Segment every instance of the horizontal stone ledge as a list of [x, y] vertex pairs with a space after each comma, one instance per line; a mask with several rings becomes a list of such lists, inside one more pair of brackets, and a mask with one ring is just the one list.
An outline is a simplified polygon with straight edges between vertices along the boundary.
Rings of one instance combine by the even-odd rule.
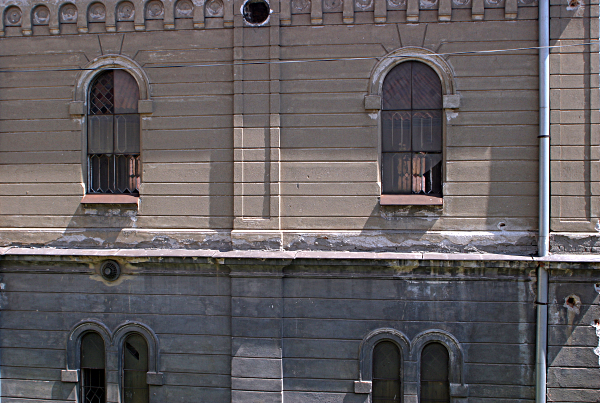
[[342, 260], [417, 260], [452, 261], [512, 261], [560, 263], [577, 262], [600, 262], [600, 256], [592, 255], [560, 254], [539, 257], [483, 253], [446, 253], [424, 252], [401, 253], [397, 252], [363, 252], [341, 251], [279, 251], [245, 250], [223, 251], [208, 249], [93, 249], [41, 248], [2, 247], [0, 251], [0, 256], [74, 256], [139, 257], [209, 258], [218, 259], [275, 259], [284, 260], [307, 259]]

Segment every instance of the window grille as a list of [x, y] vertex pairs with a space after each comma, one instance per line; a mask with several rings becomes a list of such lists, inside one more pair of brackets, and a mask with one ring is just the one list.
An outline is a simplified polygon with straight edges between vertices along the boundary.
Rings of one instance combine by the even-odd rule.
[[130, 74], [121, 70], [109, 70], [102, 73], [95, 79], [90, 88], [88, 118], [88, 193], [138, 194], [140, 182], [140, 119], [137, 108], [139, 97], [139, 89], [135, 80]]
[[382, 194], [424, 194], [434, 196], [442, 196], [442, 93], [440, 80], [436, 72], [424, 63], [410, 61], [399, 64], [390, 71], [384, 80], [382, 95]]
[[123, 403], [148, 403], [149, 395], [148, 385], [146, 381], [146, 376], [148, 369], [148, 348], [146, 340], [140, 334], [132, 334], [126, 338], [123, 347]]
[[398, 347], [393, 342], [387, 341], [382, 341], [375, 345], [373, 352], [373, 367], [372, 390], [372, 403], [388, 403], [401, 402], [400, 357], [400, 353]]
[[420, 403], [450, 403], [449, 382], [449, 355], [446, 347], [439, 343], [429, 343], [423, 349], [421, 355], [421, 372], [420, 395]]
[[83, 403], [105, 403], [106, 388], [105, 381], [105, 355], [104, 342], [99, 334], [91, 332], [84, 335], [81, 340], [81, 358], [80, 367], [82, 380], [81, 383], [81, 395]]

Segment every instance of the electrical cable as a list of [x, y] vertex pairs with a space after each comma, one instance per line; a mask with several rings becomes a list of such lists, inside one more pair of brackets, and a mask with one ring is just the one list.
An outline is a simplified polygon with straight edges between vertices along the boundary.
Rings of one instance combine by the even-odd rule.
[[[253, 65], [286, 64], [305, 63], [324, 62], [347, 61], [376, 60], [381, 60], [387, 58], [399, 58], [421, 57], [424, 55], [416, 55], [404, 54], [396, 56], [386, 56], [350, 57], [309, 59], [254, 61], [206, 63], [200, 64], [176, 64], [143, 66], [142, 69], [179, 68], [192, 68], [236, 66]], [[590, 46], [600, 44], [600, 40], [581, 43], [560, 45], [552, 45], [544, 47], [529, 47], [502, 49], [483, 50], [475, 51], [464, 51], [440, 53], [429, 53], [428, 56], [438, 56], [442, 57], [446, 56], [477, 55], [481, 55], [508, 52], [516, 52], [532, 50], [549, 49], [556, 49], [569, 47], [586, 46]], [[42, 68], [20, 69], [0, 69], [0, 73], [48, 72], [87, 71], [94, 71], [98, 69], [90, 68], [70, 67], [72, 68]], [[123, 69], [116, 66], [115, 69]]]

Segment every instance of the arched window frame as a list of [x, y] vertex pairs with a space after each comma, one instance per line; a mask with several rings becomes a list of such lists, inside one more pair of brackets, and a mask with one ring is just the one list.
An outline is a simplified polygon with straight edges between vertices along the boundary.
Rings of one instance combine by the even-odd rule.
[[411, 342], [411, 361], [416, 363], [415, 373], [417, 377], [416, 383], [418, 389], [417, 393], [420, 402], [421, 368], [421, 355], [424, 347], [431, 343], [438, 343], [446, 347], [449, 355], [449, 368], [448, 376], [450, 384], [450, 395], [452, 403], [460, 403], [465, 402], [468, 395], [468, 385], [465, 385], [463, 379], [463, 351], [457, 339], [449, 333], [443, 330], [434, 329], [419, 333]]
[[[118, 353], [118, 360], [119, 372], [122, 374], [124, 368], [123, 357], [123, 349], [124, 343], [128, 336], [132, 334], [140, 334], [145, 340], [148, 347], [148, 371], [146, 377], [146, 381], [148, 385], [159, 386], [163, 385], [163, 374], [159, 372], [159, 357], [158, 353], [159, 349], [158, 338], [154, 332], [147, 326], [140, 322], [129, 321], [118, 326], [113, 335], [113, 341]], [[123, 389], [123, 378], [121, 374], [119, 378], [119, 390], [122, 397]]]
[[[381, 176], [382, 154], [381, 144], [382, 140], [382, 133], [381, 116], [383, 83], [388, 73], [400, 63], [411, 61], [421, 62], [432, 68], [440, 78], [443, 101], [442, 110], [442, 188], [446, 180], [446, 149], [447, 115], [460, 107], [460, 97], [456, 92], [456, 87], [453, 70], [449, 63], [442, 57], [427, 49], [418, 47], [405, 47], [396, 50], [383, 57], [374, 67], [371, 73], [368, 92], [365, 98], [365, 108], [372, 118], [378, 120], [378, 180], [381, 189], [382, 180]], [[443, 197], [434, 197], [419, 194], [409, 195], [391, 195], [381, 193], [380, 205], [443, 205]]]
[[[73, 101], [69, 102], [69, 111], [71, 116], [80, 120], [82, 136], [82, 152], [81, 156], [82, 172], [81, 180], [85, 190], [88, 188], [87, 137], [87, 112], [89, 107], [88, 98], [90, 86], [98, 75], [107, 70], [121, 69], [127, 72], [135, 79], [139, 90], [138, 113], [141, 117], [140, 128], [140, 164], [143, 164], [142, 140], [144, 129], [144, 117], [152, 116], [153, 106], [150, 96], [150, 89], [149, 80], [141, 66], [131, 59], [120, 55], [104, 55], [91, 62], [82, 70], [75, 84]], [[84, 194], [81, 203], [129, 203], [138, 204], [138, 196], [118, 194]], [[140, 181], [143, 183], [143, 176]]]
[[377, 343], [384, 341], [389, 341], [395, 344], [398, 348], [400, 352], [401, 391], [402, 395], [405, 386], [406, 378], [406, 371], [404, 363], [409, 356], [410, 348], [410, 344], [407, 337], [401, 332], [395, 329], [389, 328], [381, 328], [373, 331], [368, 334], [361, 343], [359, 351], [360, 380], [355, 382], [354, 389], [355, 393], [366, 393], [371, 394], [372, 390], [373, 372], [373, 352]]
[[[135, 333], [144, 337], [148, 346], [148, 370], [146, 378], [148, 386], [162, 386], [164, 382], [163, 373], [159, 372], [159, 344], [157, 335], [146, 325], [140, 322], [128, 321], [120, 324], [113, 333], [101, 320], [89, 319], [78, 322], [72, 329], [68, 336], [66, 352], [67, 360], [67, 369], [61, 371], [61, 381], [65, 383], [77, 383], [77, 393], [81, 402], [79, 394], [81, 378], [80, 373], [81, 351], [81, 339], [86, 333], [95, 332], [101, 336], [104, 342], [105, 348], [106, 372], [121, 372], [123, 365], [121, 361], [123, 344], [128, 335]], [[122, 389], [120, 376], [118, 385], [107, 379], [107, 394], [118, 392], [114, 388], [118, 388], [119, 394]], [[150, 394], [150, 402], [156, 402]]]
[[105, 370], [108, 371], [108, 365], [109, 361], [108, 354], [112, 343], [111, 338], [111, 332], [104, 324], [99, 321], [93, 320], [87, 320], [78, 323], [74, 326], [69, 335], [67, 342], [67, 369], [61, 371], [61, 378], [62, 382], [77, 383], [77, 389], [78, 401], [82, 401], [81, 390], [81, 381], [81, 342], [83, 337], [87, 334], [92, 332], [98, 334], [103, 339], [105, 350]]

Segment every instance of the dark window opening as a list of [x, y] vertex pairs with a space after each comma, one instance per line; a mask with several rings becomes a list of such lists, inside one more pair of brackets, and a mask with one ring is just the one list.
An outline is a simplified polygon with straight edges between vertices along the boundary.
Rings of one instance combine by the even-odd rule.
[[421, 355], [421, 372], [420, 395], [420, 403], [450, 403], [449, 382], [449, 356], [447, 348], [439, 343], [429, 343], [423, 349]]
[[139, 89], [135, 80], [130, 74], [121, 70], [109, 70], [102, 73], [95, 79], [90, 88], [88, 118], [88, 193], [138, 194], [140, 182], [140, 118], [138, 112], [137, 105], [139, 98]]
[[270, 14], [270, 8], [268, 3], [264, 0], [248, 0], [243, 7], [243, 16], [246, 21], [251, 24], [261, 24], [266, 21]]
[[132, 334], [125, 339], [123, 351], [123, 403], [148, 403], [149, 397], [149, 392], [148, 385], [146, 381], [146, 376], [148, 369], [148, 347], [145, 339], [140, 334]]
[[381, 120], [382, 132], [382, 194], [424, 194], [434, 196], [442, 196], [442, 95], [440, 79], [435, 71], [423, 63], [410, 61], [399, 64], [389, 72], [383, 83]]
[[401, 390], [400, 352], [394, 342], [383, 341], [374, 346], [373, 357], [372, 401], [372, 403], [390, 403], [402, 401]]
[[105, 351], [104, 342], [100, 335], [96, 333], [86, 333], [81, 340], [81, 360], [80, 364], [81, 374], [81, 395], [83, 403], [105, 403], [106, 388], [105, 379]]

